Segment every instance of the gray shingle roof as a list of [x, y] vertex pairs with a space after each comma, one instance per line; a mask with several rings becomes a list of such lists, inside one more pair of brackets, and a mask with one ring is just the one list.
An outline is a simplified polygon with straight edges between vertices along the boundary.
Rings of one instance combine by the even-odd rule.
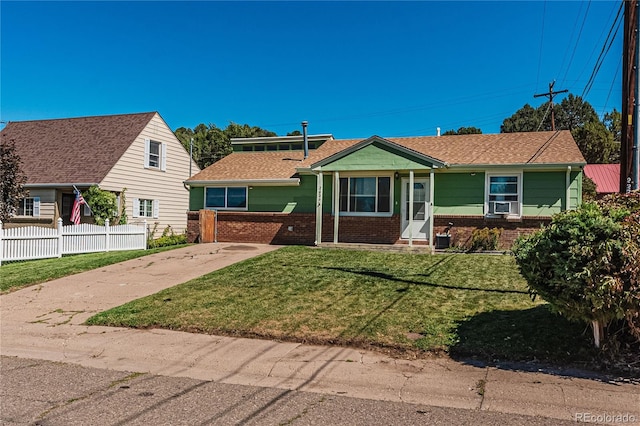
[[10, 122], [0, 133], [0, 137], [15, 141], [17, 152], [21, 159], [23, 171], [27, 176], [27, 184], [74, 183], [100, 183], [154, 116], [156, 112], [58, 119]]

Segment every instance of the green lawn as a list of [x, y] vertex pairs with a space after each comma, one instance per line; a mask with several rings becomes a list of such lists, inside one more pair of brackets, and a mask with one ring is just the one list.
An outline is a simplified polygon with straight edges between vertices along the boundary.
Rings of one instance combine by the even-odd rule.
[[532, 302], [512, 257], [462, 254], [434, 255], [405, 254], [341, 250], [325, 250], [302, 247], [288, 247], [235, 265], [94, 316], [88, 320], [89, 324], [148, 328], [155, 327], [214, 334], [257, 337], [313, 343], [346, 345], [415, 354], [446, 351], [454, 355], [515, 360], [582, 361], [591, 357], [588, 335], [582, 335], [584, 327], [571, 324], [552, 314], [539, 302]]
[[0, 267], [0, 294], [17, 290], [24, 287], [37, 284], [70, 275], [143, 256], [186, 246], [185, 245], [142, 250], [104, 252], [66, 256], [59, 258], [45, 259], [4, 263]]

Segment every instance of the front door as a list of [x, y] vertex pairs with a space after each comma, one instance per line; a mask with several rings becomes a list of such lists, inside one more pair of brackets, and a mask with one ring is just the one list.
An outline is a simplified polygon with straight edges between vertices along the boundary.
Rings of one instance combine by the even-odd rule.
[[402, 184], [402, 209], [401, 213], [402, 219], [401, 223], [402, 229], [402, 239], [409, 239], [411, 237], [418, 240], [427, 240], [429, 235], [429, 211], [428, 207], [429, 201], [429, 178], [415, 178], [413, 188], [413, 220], [410, 226], [409, 215], [409, 204], [410, 200], [409, 193], [409, 179], [403, 177]]
[[75, 199], [75, 194], [62, 194], [62, 202], [61, 217], [63, 220], [63, 225], [70, 225], [71, 223], [70, 219], [72, 211], [73, 203]]

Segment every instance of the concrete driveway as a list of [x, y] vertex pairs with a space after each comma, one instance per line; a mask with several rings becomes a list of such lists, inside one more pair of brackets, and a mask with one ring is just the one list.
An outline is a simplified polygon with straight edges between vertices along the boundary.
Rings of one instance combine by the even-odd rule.
[[640, 422], [640, 387], [625, 381], [610, 383], [600, 378], [579, 378], [554, 372], [525, 372], [512, 368], [483, 367], [456, 362], [444, 357], [422, 360], [398, 360], [377, 353], [340, 347], [325, 347], [251, 339], [232, 338], [162, 330], [133, 330], [121, 328], [83, 326], [83, 322], [95, 313], [156, 292], [242, 260], [276, 249], [268, 245], [219, 243], [197, 245], [144, 257], [68, 277], [0, 296], [0, 355], [64, 362], [90, 367], [174, 377], [180, 377], [231, 384], [339, 395], [361, 398], [537, 416], [574, 421], [582, 412], [597, 415], [631, 415]]

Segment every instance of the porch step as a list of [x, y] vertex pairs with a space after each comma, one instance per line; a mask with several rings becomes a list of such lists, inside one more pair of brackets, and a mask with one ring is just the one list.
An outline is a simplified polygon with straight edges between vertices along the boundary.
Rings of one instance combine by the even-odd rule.
[[367, 250], [374, 251], [399, 252], [400, 253], [415, 253], [430, 254], [432, 249], [427, 245], [420, 245], [408, 246], [408, 244], [378, 244], [356, 243], [321, 243], [317, 248], [336, 249]]

